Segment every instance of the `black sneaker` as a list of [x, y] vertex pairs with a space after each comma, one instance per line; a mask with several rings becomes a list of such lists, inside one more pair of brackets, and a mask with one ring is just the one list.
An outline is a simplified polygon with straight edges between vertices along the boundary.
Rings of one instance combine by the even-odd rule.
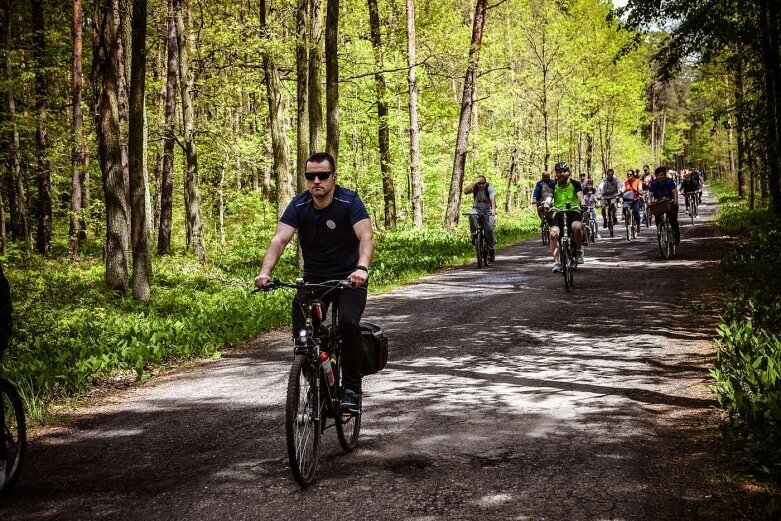
[[584, 262], [584, 256], [582, 251], [576, 251], [575, 255], [576, 263], [579, 264], [583, 264]]
[[340, 404], [340, 412], [354, 414], [360, 412], [360, 399], [359, 395], [349, 388], [344, 391], [344, 396]]
[[557, 263], [554, 263], [552, 271], [555, 273], [561, 273], [562, 271], [562, 264], [559, 262], [555, 262]]
[[608, 224], [607, 226], [607, 220], [603, 220], [603, 228], [607, 228]]
[[495, 262], [495, 251], [494, 249], [490, 249], [489, 252], [489, 261], [491, 262]]

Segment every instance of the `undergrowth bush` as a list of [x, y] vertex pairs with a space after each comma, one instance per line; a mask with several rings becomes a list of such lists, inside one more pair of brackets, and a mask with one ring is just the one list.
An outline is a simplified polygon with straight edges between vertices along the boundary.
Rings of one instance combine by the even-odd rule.
[[[734, 293], [734, 301], [724, 306], [721, 323], [717, 331], [717, 351], [715, 365], [711, 374], [717, 383], [711, 387], [725, 411], [724, 433], [728, 439], [738, 444], [745, 459], [753, 469], [775, 480], [781, 480], [781, 225], [781, 223], [768, 209], [751, 210], [732, 193], [721, 186], [715, 186], [721, 205], [717, 222], [735, 234], [744, 237], [743, 243], [723, 258], [720, 265], [720, 274], [724, 284]], [[769, 509], [777, 513], [776, 503], [771, 502]]]

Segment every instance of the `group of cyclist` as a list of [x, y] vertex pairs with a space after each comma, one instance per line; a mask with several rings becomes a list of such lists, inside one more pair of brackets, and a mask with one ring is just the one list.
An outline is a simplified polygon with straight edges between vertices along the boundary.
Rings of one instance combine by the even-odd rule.
[[[625, 220], [629, 219], [639, 232], [647, 217], [646, 207], [655, 201], [669, 199], [672, 204], [666, 214], [673, 229], [676, 245], [680, 243], [680, 231], [677, 217], [679, 185], [685, 196], [686, 212], [690, 212], [690, 199], [695, 198], [699, 201], [701, 197], [704, 175], [696, 170], [690, 171], [672, 172], [665, 166], [660, 166], [652, 172], [647, 164], [641, 170], [629, 170], [623, 183], [616, 175], [613, 169], [607, 169], [598, 187], [594, 188], [594, 182], [581, 172], [578, 180], [570, 179], [570, 166], [565, 162], [559, 162], [554, 166], [555, 179], [551, 178], [550, 172], [544, 171], [536, 184], [532, 195], [541, 223], [550, 226], [550, 243], [553, 260], [553, 272], [562, 271], [559, 252], [559, 238], [563, 224], [563, 215], [566, 211], [569, 232], [574, 236], [576, 244], [575, 260], [579, 264], [584, 263], [583, 246], [588, 242], [583, 223], [596, 218], [596, 206], [601, 207], [602, 227], [609, 228], [608, 220], [613, 219], [612, 225], [618, 224], [617, 212], [618, 202], [622, 201], [622, 215]], [[661, 216], [657, 216], [656, 223], [658, 227]], [[675, 182], [679, 177], [680, 183]]]

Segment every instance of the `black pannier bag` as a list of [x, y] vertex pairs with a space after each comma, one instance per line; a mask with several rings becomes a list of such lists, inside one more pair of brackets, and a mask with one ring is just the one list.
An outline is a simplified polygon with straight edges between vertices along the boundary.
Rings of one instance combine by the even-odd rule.
[[384, 368], [387, 362], [388, 354], [388, 341], [379, 326], [366, 322], [360, 322], [362, 341], [363, 358], [362, 363], [362, 374], [365, 375], [375, 374]]

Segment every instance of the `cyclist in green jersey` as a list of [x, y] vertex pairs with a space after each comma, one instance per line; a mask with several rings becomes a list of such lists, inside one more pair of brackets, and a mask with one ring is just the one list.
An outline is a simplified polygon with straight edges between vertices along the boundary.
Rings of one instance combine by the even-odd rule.
[[[581, 265], [584, 261], [583, 250], [584, 236], [582, 222], [582, 208], [585, 208], [583, 189], [578, 181], [570, 180], [570, 168], [567, 162], [560, 162], [555, 165], [557, 179], [553, 195], [553, 211], [566, 211], [569, 232], [576, 240], [576, 262]], [[556, 213], [552, 219], [550, 233], [550, 242], [554, 262], [553, 271], [560, 272], [562, 268], [559, 256], [559, 236], [564, 220], [563, 213]]]

